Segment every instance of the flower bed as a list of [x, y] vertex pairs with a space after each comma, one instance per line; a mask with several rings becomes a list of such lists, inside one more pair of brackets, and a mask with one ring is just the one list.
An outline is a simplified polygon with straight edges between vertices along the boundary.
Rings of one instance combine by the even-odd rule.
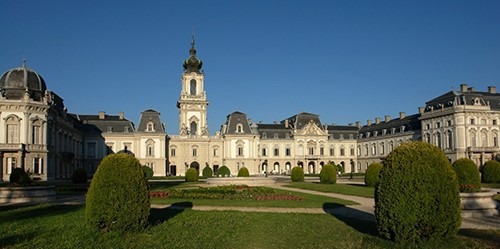
[[283, 200], [300, 201], [304, 199], [291, 194], [280, 194], [274, 189], [266, 187], [252, 187], [244, 185], [231, 185], [227, 186], [222, 186], [203, 188], [205, 187], [181, 189], [175, 189], [171, 191], [156, 191], [150, 192], [150, 197], [155, 198], [165, 198], [188, 199], [212, 199], [235, 200]]

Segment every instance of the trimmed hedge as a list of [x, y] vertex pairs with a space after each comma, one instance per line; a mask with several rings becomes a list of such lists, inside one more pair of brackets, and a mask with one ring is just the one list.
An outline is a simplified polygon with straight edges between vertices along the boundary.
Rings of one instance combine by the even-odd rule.
[[291, 176], [291, 181], [294, 182], [304, 182], [304, 172], [302, 168], [298, 166], [297, 166], [293, 168], [292, 167]]
[[240, 169], [237, 176], [240, 177], [249, 177], [249, 172], [247, 168], [245, 167], [244, 167], [240, 168]]
[[369, 165], [366, 171], [365, 177], [364, 181], [366, 186], [373, 187], [375, 187], [379, 180], [380, 173], [383, 167], [383, 166], [381, 163], [375, 162]]
[[337, 167], [333, 165], [328, 164], [323, 166], [320, 172], [320, 183], [325, 184], [335, 184], [337, 179], [336, 177], [337, 173]]
[[452, 164], [452, 167], [456, 174], [459, 185], [460, 192], [477, 192], [481, 190], [481, 180], [479, 171], [477, 165], [471, 159], [465, 158], [461, 158], [463, 159], [459, 159]]
[[228, 167], [226, 166], [221, 166], [218, 171], [217, 174], [217, 176], [224, 177], [228, 177], [232, 174], [231, 173]]
[[154, 171], [149, 166], [143, 165], [142, 168], [144, 175], [145, 178], [149, 179], [153, 177], [154, 175]]
[[483, 165], [482, 170], [482, 182], [485, 183], [500, 183], [500, 164], [498, 161], [494, 160], [490, 160]]
[[194, 168], [189, 168], [186, 172], [185, 177], [185, 181], [188, 182], [198, 182], [199, 178], [199, 174], [197, 170]]
[[107, 155], [101, 162], [94, 176], [86, 197], [85, 217], [87, 222], [90, 226], [104, 231], [113, 230], [137, 230], [145, 226], [148, 219], [150, 208], [149, 190], [140, 162], [133, 155], [122, 153]]
[[379, 182], [375, 189], [375, 215], [377, 228], [380, 235], [388, 239], [398, 242], [409, 242], [440, 237], [447, 237], [455, 235], [459, 230], [461, 222], [461, 209], [458, 184], [455, 174], [445, 154], [436, 146], [423, 142], [408, 142], [398, 147], [388, 155], [384, 164], [384, 169], [381, 173]]
[[203, 169], [202, 173], [203, 177], [207, 177], [206, 178], [214, 176], [213, 175], [213, 170], [208, 165]]
[[73, 171], [72, 179], [73, 183], [78, 184], [83, 183], [87, 183], [87, 174], [85, 169], [83, 168], [78, 168]]

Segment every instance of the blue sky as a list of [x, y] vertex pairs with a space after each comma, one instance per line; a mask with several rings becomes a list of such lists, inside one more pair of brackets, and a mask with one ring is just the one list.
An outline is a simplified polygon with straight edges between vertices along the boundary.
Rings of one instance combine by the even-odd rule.
[[500, 1], [330, 1], [83, 1], [63, 0], [31, 1], [1, 0], [0, 72], [21, 65], [23, 59], [46, 80], [48, 88], [62, 97], [70, 113], [97, 114], [100, 110], [113, 115], [121, 111], [137, 125], [141, 111], [152, 108], [160, 112], [170, 134], [178, 134], [178, 110], [175, 106], [180, 94], [182, 63], [189, 54], [191, 36], [194, 29], [198, 56], [204, 61], [205, 87], [209, 101], [208, 118], [210, 134], [218, 130], [230, 112], [243, 111], [254, 121], [268, 123], [281, 120], [300, 112], [318, 113], [323, 123], [346, 124], [385, 116], [397, 117], [399, 112], [414, 113], [429, 100], [464, 83], [486, 92], [487, 86], [500, 86]]

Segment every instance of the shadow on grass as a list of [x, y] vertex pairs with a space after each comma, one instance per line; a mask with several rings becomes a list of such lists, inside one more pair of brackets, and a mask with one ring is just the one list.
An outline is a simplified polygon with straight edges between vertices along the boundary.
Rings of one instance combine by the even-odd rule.
[[186, 209], [191, 209], [193, 206], [192, 202], [179, 202], [171, 204], [169, 207], [163, 208], [152, 208], [150, 211], [149, 219], [148, 220], [148, 224], [154, 226], [165, 222], [172, 218], [181, 213]]
[[[0, 207], [0, 219], [3, 222], [16, 221], [24, 219], [29, 219], [41, 217], [59, 215], [76, 211], [83, 207], [79, 205], [47, 205], [43, 204], [41, 205], [18, 205], [4, 206]], [[3, 213], [7, 211], [9, 213]]]
[[32, 232], [23, 232], [22, 234], [18, 234], [12, 235], [5, 237], [0, 237], [0, 246], [3, 248], [8, 248], [9, 246], [13, 246], [17, 244], [19, 244], [23, 242], [32, 240], [35, 236], [36, 238], [36, 234]]
[[327, 213], [342, 221], [347, 225], [351, 227], [364, 234], [377, 235], [377, 230], [375, 222], [375, 218], [373, 214], [354, 209], [350, 207], [337, 204], [333, 203], [323, 203], [323, 210]]
[[458, 233], [458, 235], [470, 238], [481, 242], [482, 243], [490, 245], [494, 246], [491, 248], [494, 248], [500, 246], [500, 231], [496, 230], [490, 230], [468, 229], [460, 229]]

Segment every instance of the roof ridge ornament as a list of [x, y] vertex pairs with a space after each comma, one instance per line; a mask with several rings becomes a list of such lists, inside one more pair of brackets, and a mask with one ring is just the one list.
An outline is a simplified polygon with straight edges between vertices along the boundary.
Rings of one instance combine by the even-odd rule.
[[23, 68], [25, 69], [26, 67], [26, 60], [27, 59], [23, 58], [22, 67]]

